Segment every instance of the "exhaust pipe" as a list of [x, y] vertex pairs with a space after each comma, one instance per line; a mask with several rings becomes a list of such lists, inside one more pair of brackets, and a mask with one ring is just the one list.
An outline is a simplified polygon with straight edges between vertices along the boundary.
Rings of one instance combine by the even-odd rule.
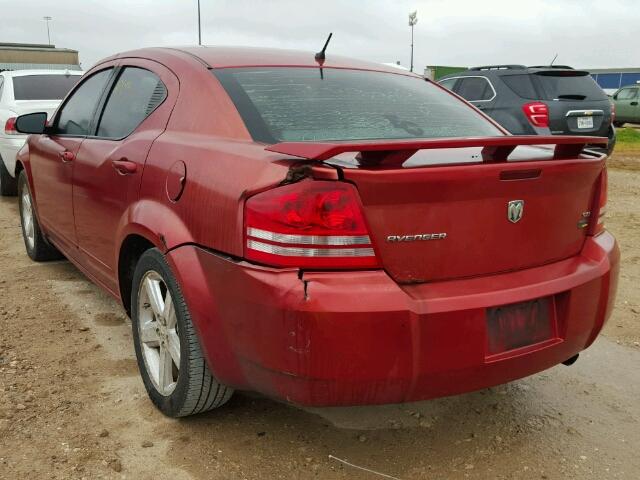
[[570, 366], [572, 365], [578, 360], [579, 354], [576, 354], [565, 361], [561, 363], [566, 366]]

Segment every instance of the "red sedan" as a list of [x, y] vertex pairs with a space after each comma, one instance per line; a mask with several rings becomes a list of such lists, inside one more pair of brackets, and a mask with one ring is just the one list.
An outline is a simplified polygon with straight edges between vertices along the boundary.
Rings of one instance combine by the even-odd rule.
[[144, 49], [107, 58], [91, 69], [70, 93], [47, 125], [45, 114], [23, 115], [15, 123], [19, 131], [32, 134], [16, 160], [21, 218], [27, 254], [37, 262], [64, 256], [122, 303], [132, 319], [135, 348], [142, 378], [152, 401], [164, 414], [183, 417], [225, 404], [235, 389], [253, 390], [294, 403], [309, 405], [349, 405], [405, 402], [466, 392], [514, 380], [562, 363], [570, 363], [595, 340], [612, 309], [620, 258], [615, 240], [603, 227], [607, 187], [605, 157], [583, 150], [594, 137], [513, 137], [461, 98], [416, 75], [390, 67], [330, 56], [323, 62], [309, 53], [260, 49], [196, 47]]

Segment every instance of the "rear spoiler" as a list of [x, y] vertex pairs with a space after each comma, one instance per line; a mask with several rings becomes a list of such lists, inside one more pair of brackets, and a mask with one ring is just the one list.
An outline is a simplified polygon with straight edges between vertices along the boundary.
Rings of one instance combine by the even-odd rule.
[[400, 165], [419, 150], [477, 147], [483, 147], [482, 152], [483, 161], [487, 163], [507, 161], [508, 156], [520, 145], [555, 145], [553, 159], [577, 158], [586, 145], [606, 145], [609, 140], [605, 137], [571, 136], [506, 135], [498, 137], [448, 138], [381, 140], [311, 142], [284, 142], [271, 145], [265, 148], [268, 151], [319, 161], [326, 160], [346, 152], [358, 152], [362, 163], [380, 165]]

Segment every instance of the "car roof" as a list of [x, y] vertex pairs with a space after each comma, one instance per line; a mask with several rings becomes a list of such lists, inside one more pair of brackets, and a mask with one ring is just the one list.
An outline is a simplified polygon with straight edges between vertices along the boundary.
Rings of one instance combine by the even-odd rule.
[[554, 66], [535, 66], [513, 65], [493, 65], [491, 66], [472, 67], [466, 70], [445, 75], [438, 80], [438, 82], [445, 79], [469, 76], [504, 76], [513, 75], [532, 74], [548, 72], [560, 73], [563, 72], [569, 72], [576, 76], [590, 75], [589, 72], [582, 70], [576, 70], [569, 66], [562, 65]]
[[[178, 47], [166, 47], [148, 48], [119, 53], [100, 62], [101, 63], [119, 58], [136, 57], [154, 59], [158, 61], [168, 60], [178, 52], [196, 59], [209, 68], [224, 68], [261, 66], [319, 67], [318, 63], [314, 57], [315, 53], [307, 51], [254, 47], [228, 46], [180, 46]], [[322, 67], [329, 68], [344, 68], [377, 71], [411, 76], [422, 78], [420, 75], [379, 63], [364, 61], [332, 54], [328, 51]]]
[[0, 72], [4, 77], [9, 77], [31, 76], [36, 75], [82, 75], [85, 71], [75, 70], [67, 70], [63, 69], [59, 70], [35, 69], [28, 69], [24, 70], [8, 70]]

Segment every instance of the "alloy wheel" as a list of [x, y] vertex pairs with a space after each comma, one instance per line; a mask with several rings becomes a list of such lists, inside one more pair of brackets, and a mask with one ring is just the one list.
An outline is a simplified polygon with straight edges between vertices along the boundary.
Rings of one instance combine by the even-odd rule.
[[149, 271], [143, 276], [138, 296], [138, 323], [140, 344], [145, 366], [153, 385], [161, 395], [168, 396], [175, 390], [178, 380], [180, 365], [181, 351], [176, 312], [172, 297], [162, 277], [156, 271]]
[[23, 224], [25, 238], [27, 242], [30, 249], [33, 249], [35, 244], [35, 230], [33, 212], [30, 196], [28, 190], [25, 189], [22, 195], [22, 200], [21, 204]]

